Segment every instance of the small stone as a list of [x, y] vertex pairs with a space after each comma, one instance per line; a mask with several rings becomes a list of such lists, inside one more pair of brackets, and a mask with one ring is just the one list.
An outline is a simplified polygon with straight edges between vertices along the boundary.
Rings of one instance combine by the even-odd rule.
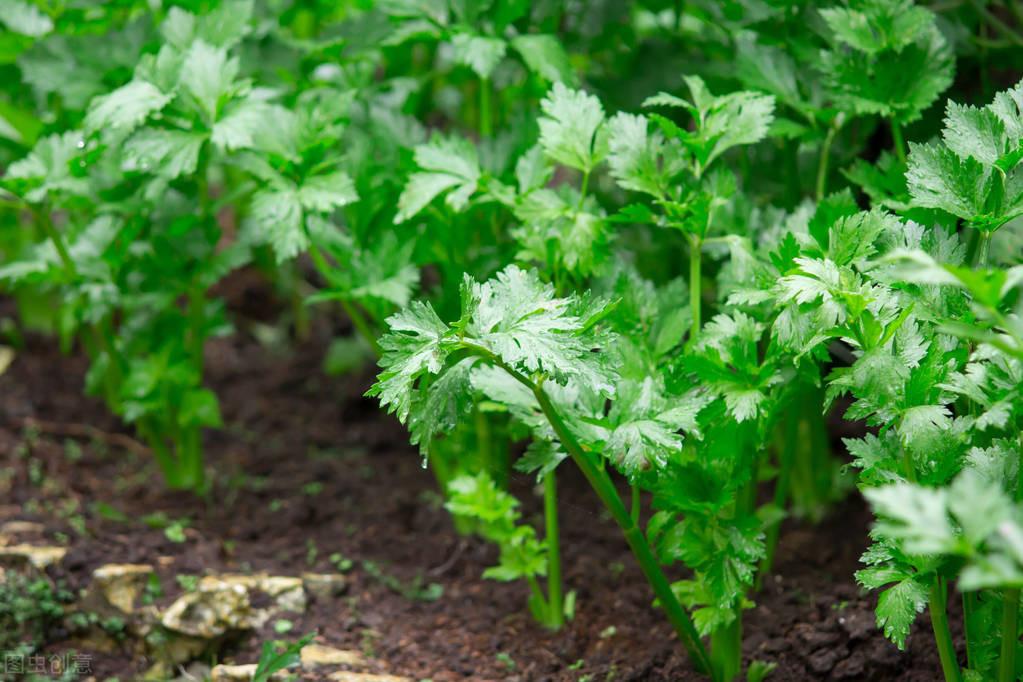
[[327, 678], [333, 682], [413, 682], [412, 678], [407, 677], [382, 674], [362, 673], [344, 671], [340, 671], [330, 674]]
[[230, 665], [221, 664], [213, 667], [211, 671], [211, 682], [251, 682], [258, 664]]
[[0, 547], [0, 567], [19, 569], [29, 566], [41, 571], [49, 566], [60, 562], [68, 552], [67, 548], [54, 546], [36, 546], [24, 544]]
[[150, 577], [154, 571], [153, 567], [147, 564], [109, 564], [96, 569], [93, 574], [93, 590], [109, 604], [125, 614], [133, 613], [135, 609], [135, 602], [144, 591]]
[[161, 618], [162, 625], [167, 629], [190, 636], [206, 639], [216, 638], [231, 630], [243, 630], [256, 627], [247, 589], [240, 585], [221, 581], [203, 579], [198, 585], [196, 591], [182, 595], [165, 611]]
[[[257, 669], [257, 664], [250, 664], [232, 665], [220, 664], [211, 669], [209, 678], [211, 682], [251, 682]], [[290, 678], [285, 670], [270, 675], [270, 680], [284, 680]]]
[[41, 524], [33, 522], [18, 520], [13, 520], [0, 525], [0, 535], [7, 535], [11, 536], [16, 535], [43, 535], [45, 532], [45, 526]]
[[[208, 639], [172, 632], [166, 632], [162, 642], [152, 650], [153, 657], [159, 660], [158, 665], [162, 665], [169, 670], [175, 670], [178, 665], [194, 660], [205, 653], [211, 647]], [[166, 680], [167, 676], [156, 676], [155, 679]]]
[[200, 588], [203, 584], [212, 585], [223, 583], [240, 586], [247, 591], [253, 590], [264, 593], [273, 599], [278, 609], [298, 613], [304, 612], [306, 608], [306, 601], [302, 578], [286, 576], [271, 576], [264, 574], [249, 575], [239, 574], [224, 574], [216, 576], [211, 576], [204, 578], [200, 581]]
[[180, 676], [173, 678], [172, 682], [193, 682], [210, 679], [212, 674], [212, 670], [209, 665], [198, 661], [194, 661], [180, 671]]
[[348, 582], [347, 577], [342, 574], [327, 574], [303, 573], [302, 580], [305, 591], [316, 599], [322, 601], [326, 601], [344, 594], [348, 587]]
[[309, 669], [329, 665], [364, 666], [366, 661], [360, 652], [352, 650], [343, 650], [317, 644], [310, 644], [301, 649], [301, 663], [303, 668]]

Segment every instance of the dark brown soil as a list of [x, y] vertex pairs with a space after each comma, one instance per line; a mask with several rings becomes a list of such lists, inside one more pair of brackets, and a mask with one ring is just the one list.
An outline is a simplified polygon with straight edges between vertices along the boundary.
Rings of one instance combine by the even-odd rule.
[[[253, 569], [292, 576], [308, 570], [333, 571], [329, 557], [337, 552], [354, 562], [348, 596], [330, 604], [313, 604], [305, 616], [295, 620], [293, 634], [316, 630], [332, 645], [362, 649], [379, 660], [382, 671], [436, 680], [697, 680], [664, 618], [651, 607], [651, 595], [621, 537], [579, 475], [566, 469], [561, 478], [563, 557], [567, 585], [578, 592], [576, 618], [560, 633], [549, 633], [534, 623], [526, 611], [526, 586], [482, 580], [481, 572], [495, 561], [495, 550], [479, 540], [459, 537], [439, 502], [434, 480], [407, 443], [404, 430], [362, 395], [372, 378], [371, 370], [341, 378], [325, 377], [320, 367], [327, 334], [321, 329], [318, 338], [286, 352], [266, 349], [245, 333], [208, 345], [209, 382], [221, 398], [226, 428], [207, 437], [207, 463], [216, 476], [214, 492], [205, 501], [163, 491], [152, 461], [115, 443], [80, 437], [67, 447], [69, 425], [90, 425], [106, 433], [130, 434], [97, 401], [81, 397], [86, 361], [60, 355], [51, 343], [33, 338], [0, 381], [0, 465], [14, 472], [9, 492], [0, 487], [0, 522], [21, 519], [44, 522], [51, 538], [66, 538], [71, 553], [53, 575], [75, 589], [84, 587], [93, 569], [104, 563], [146, 562], [157, 565], [168, 600], [178, 591], [175, 575]], [[770, 680], [937, 680], [941, 673], [924, 615], [904, 654], [885, 641], [873, 624], [873, 597], [858, 590], [852, 577], [865, 544], [869, 516], [858, 497], [843, 504], [817, 528], [791, 521], [784, 526], [775, 575], [769, 575], [745, 619], [744, 658], [778, 663]], [[111, 675], [128, 681], [151, 663], [128, 655], [93, 652], [93, 671], [99, 681]], [[363, 565], [367, 560], [408, 587], [418, 581], [442, 585], [443, 594], [434, 601], [417, 600], [387, 584]], [[191, 519], [182, 544], [135, 519], [154, 512]], [[271, 625], [225, 655], [243, 661], [255, 661], [261, 641], [278, 638]], [[533, 519], [541, 509], [527, 477], [514, 484]], [[97, 502], [124, 513], [130, 521], [111, 521]], [[36, 435], [24, 426], [31, 418], [44, 422]], [[69, 644], [53, 640], [49, 650], [60, 651]]]

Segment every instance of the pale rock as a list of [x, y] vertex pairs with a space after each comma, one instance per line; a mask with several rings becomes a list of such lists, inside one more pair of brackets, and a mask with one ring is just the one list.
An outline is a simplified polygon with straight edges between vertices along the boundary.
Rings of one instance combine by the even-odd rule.
[[208, 579], [202, 579], [194, 592], [187, 593], [178, 598], [162, 615], [161, 624], [168, 630], [199, 638], [212, 639], [220, 636], [229, 631], [250, 629], [257, 626], [251, 606], [248, 591], [244, 586], [230, 582]]
[[343, 671], [339, 671], [329, 675], [327, 678], [333, 682], [414, 682], [410, 677], [398, 676], [383, 674], [363, 673]]
[[45, 526], [39, 523], [20, 520], [13, 520], [0, 525], [0, 535], [6, 535], [10, 536], [19, 535], [43, 535], [45, 532]]
[[310, 669], [322, 666], [336, 665], [363, 666], [367, 662], [360, 652], [352, 650], [344, 650], [312, 643], [306, 646], [301, 651], [301, 664], [304, 669]]
[[[239, 586], [247, 592], [255, 591], [262, 592], [274, 600], [276, 609], [296, 613], [305, 612], [307, 604], [303, 583], [300, 578], [285, 576], [272, 576], [265, 574], [246, 575], [242, 574], [221, 574], [221, 575], [205, 577], [200, 582], [200, 586], [221, 583]], [[254, 612], [252, 627], [260, 627], [272, 617], [275, 609], [265, 609]]]
[[30, 567], [40, 571], [44, 570], [49, 566], [60, 562], [68, 552], [67, 548], [54, 546], [38, 546], [22, 544], [0, 547], [0, 567], [10, 568], [15, 570]]
[[213, 667], [211, 673], [211, 682], [251, 682], [253, 676], [257, 668], [257, 664], [231, 665], [221, 664]]
[[348, 588], [348, 581], [347, 577], [341, 574], [330, 574], [302, 573], [302, 581], [306, 592], [321, 601], [327, 601], [343, 594]]
[[150, 577], [154, 571], [153, 567], [147, 564], [109, 564], [96, 569], [93, 574], [92, 588], [89, 595], [94, 594], [124, 614], [132, 614], [135, 610], [135, 602], [144, 591]]
[[[257, 668], [257, 664], [252, 664], [230, 665], [223, 664], [214, 666], [210, 674], [210, 682], [251, 682]], [[270, 680], [283, 680], [288, 678], [288, 671], [281, 671], [271, 675]]]

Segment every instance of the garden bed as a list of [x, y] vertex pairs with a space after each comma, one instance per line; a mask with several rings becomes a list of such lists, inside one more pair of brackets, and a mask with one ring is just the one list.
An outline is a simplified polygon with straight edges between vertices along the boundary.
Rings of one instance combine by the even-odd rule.
[[[372, 368], [336, 380], [320, 369], [328, 330], [314, 329], [313, 339], [286, 352], [262, 346], [246, 333], [207, 344], [208, 382], [221, 398], [226, 428], [207, 437], [208, 465], [217, 477], [207, 501], [164, 490], [152, 459], [125, 446], [129, 430], [118, 424], [100, 402], [81, 397], [87, 362], [77, 354], [62, 356], [51, 341], [32, 337], [0, 380], [0, 459], [4, 471], [0, 524], [16, 520], [41, 523], [46, 529], [27, 542], [67, 546], [67, 555], [46, 573], [73, 592], [88, 588], [95, 569], [110, 563], [151, 564], [159, 575], [163, 593], [154, 603], [167, 606], [185, 589], [177, 576], [251, 572], [285, 576], [344, 572], [348, 590], [335, 600], [312, 601], [304, 613], [275, 619], [235, 640], [205, 662], [255, 662], [262, 642], [318, 632], [317, 642], [364, 654], [368, 670], [431, 680], [697, 680], [670, 628], [651, 606], [652, 595], [612, 520], [601, 516], [583, 479], [566, 467], [562, 483], [562, 529], [566, 586], [578, 594], [575, 619], [557, 634], [542, 629], [523, 609], [526, 585], [482, 580], [481, 573], [496, 560], [496, 550], [482, 540], [458, 536], [441, 502], [432, 473], [423, 469], [402, 428], [362, 395], [373, 379]], [[743, 659], [777, 663], [773, 680], [933, 680], [941, 677], [937, 655], [928, 631], [914, 632], [903, 655], [874, 627], [874, 598], [857, 587], [852, 577], [866, 544], [869, 513], [855, 493], [818, 526], [788, 521], [783, 528], [777, 565], [754, 596], [757, 605], [744, 616]], [[75, 648], [88, 656], [94, 678], [136, 679], [154, 664], [125, 641], [111, 651], [89, 650], [59, 626], [49, 631], [45, 652], [59, 654]], [[516, 475], [512, 490], [525, 502], [526, 518], [537, 524], [543, 503], [530, 489], [533, 476]], [[182, 538], [138, 520], [154, 513], [183, 530]]]

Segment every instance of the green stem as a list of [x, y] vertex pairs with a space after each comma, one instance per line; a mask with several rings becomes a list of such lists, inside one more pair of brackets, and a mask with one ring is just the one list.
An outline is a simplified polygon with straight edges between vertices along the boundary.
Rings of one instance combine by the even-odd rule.
[[741, 647], [742, 629], [742, 622], [738, 613], [734, 620], [728, 625], [716, 629], [711, 635], [711, 661], [719, 680], [726, 682], [733, 680], [738, 674], [741, 667], [742, 655]]
[[[1003, 604], [1000, 655], [999, 682], [1016, 682], [1016, 654], [1019, 643], [1019, 628], [1018, 618], [1021, 592], [1019, 588], [1004, 589], [1003, 596]], [[1023, 471], [1017, 470], [1017, 480], [1013, 494], [1016, 501], [1023, 499]], [[1018, 464], [1023, 464], [1023, 443], [1017, 443], [1019, 449], [1017, 457], [1021, 460]]]
[[980, 267], [986, 267], [989, 260], [991, 233], [987, 231], [980, 232], [978, 248], [975, 257], [975, 266]]
[[47, 237], [51, 240], [66, 271], [72, 278], [77, 277], [78, 272], [77, 268], [61, 235], [54, 225], [48, 210], [45, 206], [38, 214], [39, 220]]
[[[118, 401], [119, 388], [121, 381], [122, 360], [111, 340], [111, 335], [106, 327], [107, 319], [103, 318], [92, 326], [91, 330], [96, 348], [107, 356], [110, 368], [105, 381], [106, 398], [109, 406], [115, 406]], [[60, 233], [54, 226], [48, 209], [44, 207], [38, 214], [38, 221], [57, 252], [63, 266], [68, 276], [73, 279], [77, 278], [78, 270]]]
[[492, 479], [497, 480], [491, 456], [490, 445], [489, 425], [486, 414], [477, 407], [474, 411], [474, 421], [477, 449], [481, 469], [487, 473]]
[[689, 341], [690, 346], [694, 344], [698, 336], [701, 324], [701, 291], [702, 243], [700, 237], [693, 234], [690, 238], [690, 269], [689, 278], [691, 322]]
[[692, 621], [679, 602], [640, 528], [634, 523], [606, 470], [591, 459], [561, 418], [542, 386], [506, 363], [485, 347], [464, 340], [463, 346], [467, 351], [484, 358], [507, 373], [532, 392], [552, 429], [567, 452], [618, 525], [673, 627], [687, 651], [695, 668], [711, 676], [712, 682], [721, 682], [711, 666], [707, 652]]
[[998, 682], [1016, 682], [1016, 652], [1019, 644], [1018, 629], [1018, 619], [1020, 595], [1020, 588], [1003, 590], [1003, 604], [1001, 638], [999, 673]]
[[940, 576], [936, 576], [930, 591], [929, 610], [931, 621], [945, 682], [959, 682], [961, 678], [961, 672], [957, 660], [950, 630], [947, 612], [947, 588], [945, 582]]
[[590, 171], [588, 168], [583, 174], [580, 190], [580, 195], [576, 211], [581, 212], [583, 208], [585, 196], [587, 192], [590, 175]]
[[548, 610], [546, 599], [540, 586], [535, 576], [529, 575], [531, 576], [527, 576], [527, 583], [529, 584], [531, 593], [544, 610]]
[[372, 329], [365, 318], [355, 305], [355, 304], [345, 299], [340, 299], [340, 303], [343, 309], [348, 316], [357, 330], [369, 344], [373, 351], [378, 357], [382, 355], [383, 351]]
[[[1017, 45], [1023, 46], [1023, 36], [1018, 33], [998, 16], [987, 9], [987, 8], [982, 0], [970, 0], [970, 3], [986, 22], [994, 28], [1007, 39]], [[1013, 4], [1011, 0], [1009, 4]]]
[[833, 141], [838, 131], [838, 125], [831, 125], [829, 128], [821, 147], [816, 182], [816, 200], [819, 202], [825, 197], [830, 151]]
[[978, 592], [962, 592], [962, 601], [965, 642], [966, 650], [966, 661], [968, 669], [972, 667], [977, 663], [975, 649], [975, 645], [981, 643], [972, 635], [970, 626], [974, 619], [978, 604]]
[[646, 578], [697, 669], [710, 674], [714, 682], [721, 682], [720, 677], [714, 672], [707, 652], [692, 621], [681, 606], [641, 530], [632, 520], [607, 472], [602, 469], [587, 455], [564, 423], [543, 389], [510, 367], [499, 363], [507, 371], [531, 388], [541, 408], [559, 439], [621, 529]]
[[[790, 418], [784, 421], [785, 426], [784, 435], [776, 440], [778, 444], [778, 453], [779, 471], [774, 490], [773, 505], [779, 510], [784, 509], [789, 497], [792, 470], [794, 465], [794, 442], [798, 433], [798, 421]], [[772, 523], [766, 532], [766, 551], [758, 572], [756, 588], [759, 589], [765, 576], [772, 570], [775, 553], [780, 534], [781, 520]]]
[[203, 333], [204, 321], [205, 293], [199, 286], [194, 286], [189, 290], [188, 305], [188, 314], [190, 349], [193, 365], [198, 375], [202, 375], [204, 363], [204, 337]]
[[548, 586], [548, 627], [556, 630], [561, 628], [564, 623], [564, 610], [561, 566], [557, 496], [557, 487], [555, 471], [551, 470], [544, 478], [545, 537], [547, 546], [548, 568], [547, 582]]
[[901, 163], [906, 164], [907, 162], [907, 154], [900, 124], [893, 119], [889, 119], [892, 134], [894, 150]]
[[631, 484], [631, 518], [635, 524], [639, 525], [641, 513], [641, 490], [638, 484]]
[[[370, 346], [378, 357], [383, 354], [376, 335], [365, 318], [352, 301], [343, 298], [338, 300], [342, 308], [348, 316], [356, 330]], [[310, 244], [309, 252], [316, 268], [327, 281], [331, 281], [331, 274], [332, 268], [315, 242]]]
[[481, 78], [479, 85], [479, 132], [481, 138], [488, 138], [492, 136], [491, 92], [490, 81], [486, 78]]

